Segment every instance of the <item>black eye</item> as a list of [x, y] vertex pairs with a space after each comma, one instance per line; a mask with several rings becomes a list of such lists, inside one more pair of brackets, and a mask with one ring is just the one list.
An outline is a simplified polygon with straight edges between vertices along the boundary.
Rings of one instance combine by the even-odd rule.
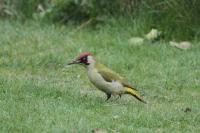
[[87, 57], [83, 57], [82, 59], [83, 61], [87, 61]]

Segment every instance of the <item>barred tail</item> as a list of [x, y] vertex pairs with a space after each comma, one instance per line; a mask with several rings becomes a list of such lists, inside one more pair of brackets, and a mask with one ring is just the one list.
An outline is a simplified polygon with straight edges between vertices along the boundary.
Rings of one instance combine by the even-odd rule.
[[129, 94], [133, 96], [140, 101], [146, 104], [146, 101], [144, 101], [137, 91], [132, 89], [132, 88], [125, 87], [125, 94]]

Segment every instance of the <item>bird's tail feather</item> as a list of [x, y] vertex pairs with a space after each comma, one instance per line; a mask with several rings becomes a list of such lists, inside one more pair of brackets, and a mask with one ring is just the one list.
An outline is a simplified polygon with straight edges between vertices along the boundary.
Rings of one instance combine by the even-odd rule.
[[131, 88], [125, 87], [125, 93], [128, 94], [132, 95], [133, 96], [140, 101], [144, 103], [146, 103], [146, 101], [144, 101], [137, 91]]

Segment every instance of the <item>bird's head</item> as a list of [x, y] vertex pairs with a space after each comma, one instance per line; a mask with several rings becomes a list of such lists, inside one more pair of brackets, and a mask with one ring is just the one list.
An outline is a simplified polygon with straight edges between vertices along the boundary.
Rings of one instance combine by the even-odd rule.
[[95, 60], [90, 52], [83, 52], [85, 53], [81, 53], [75, 60], [70, 63], [67, 64], [69, 65], [76, 64], [80, 64], [86, 66], [90, 65], [91, 63], [95, 62]]

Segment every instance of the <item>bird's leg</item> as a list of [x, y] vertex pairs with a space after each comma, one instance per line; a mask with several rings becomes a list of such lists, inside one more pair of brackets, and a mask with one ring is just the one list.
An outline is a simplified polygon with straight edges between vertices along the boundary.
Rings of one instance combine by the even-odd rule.
[[123, 95], [119, 94], [119, 98], [121, 98], [121, 96]]
[[107, 101], [111, 98], [111, 94], [107, 93], [106, 92], [107, 97], [106, 101]]

